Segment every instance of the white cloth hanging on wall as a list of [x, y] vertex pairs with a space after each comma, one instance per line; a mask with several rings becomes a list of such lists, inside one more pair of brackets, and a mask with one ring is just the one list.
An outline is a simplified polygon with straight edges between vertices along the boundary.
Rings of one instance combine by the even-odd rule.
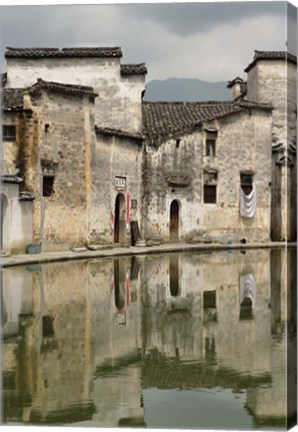
[[255, 303], [256, 285], [256, 283], [255, 278], [253, 274], [249, 273], [249, 274], [242, 275], [240, 278], [240, 305], [245, 298], [250, 298], [254, 307]]
[[255, 216], [256, 208], [256, 189], [254, 183], [251, 191], [247, 196], [244, 192], [240, 186], [240, 213], [242, 217], [251, 218]]

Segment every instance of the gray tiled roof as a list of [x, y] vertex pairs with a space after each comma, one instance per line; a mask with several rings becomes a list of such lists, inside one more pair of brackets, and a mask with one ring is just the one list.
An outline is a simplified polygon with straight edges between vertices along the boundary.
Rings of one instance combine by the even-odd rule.
[[122, 57], [122, 52], [120, 47], [93, 47], [65, 48], [61, 49], [57, 48], [18, 48], [8, 47], [5, 53], [5, 58], [63, 58], [68, 57], [72, 58], [89, 57], [95, 57], [99, 58], [110, 57]]
[[256, 64], [259, 60], [284, 60], [292, 63], [297, 64], [297, 57], [285, 51], [261, 51], [255, 50], [253, 61], [246, 67], [245, 72], [249, 72]]
[[140, 140], [140, 141], [144, 139], [144, 136], [140, 133], [134, 133], [117, 129], [110, 128], [106, 127], [95, 126], [95, 129], [96, 133], [103, 134], [101, 135], [115, 136], [126, 138], [131, 138], [136, 140]]
[[38, 79], [36, 84], [35, 84], [30, 88], [30, 92], [34, 92], [39, 90], [41, 89], [45, 89], [51, 91], [66, 93], [70, 94], [79, 95], [86, 94], [92, 96], [98, 96], [94, 92], [92, 87], [88, 86], [76, 85], [60, 83], [57, 82], [45, 81], [41, 79]]
[[14, 175], [6, 174], [1, 176], [1, 182], [5, 183], [18, 184], [22, 183], [23, 181], [24, 180], [20, 177]]
[[23, 93], [25, 89], [23, 88], [15, 88], [11, 89], [9, 88], [4, 88], [1, 93], [1, 108], [5, 111], [18, 111], [23, 109]]
[[140, 63], [142, 64], [122, 64], [121, 67], [121, 74], [124, 75], [144, 74], [147, 74], [147, 69], [145, 63]]
[[242, 100], [238, 102], [232, 101], [226, 101], [220, 102], [216, 101], [200, 102], [143, 102], [142, 106], [143, 116], [143, 131], [149, 141], [153, 142], [162, 140], [177, 136], [182, 133], [197, 126], [201, 126], [204, 121], [209, 121], [215, 119], [222, 118], [241, 111], [245, 109], [255, 109], [270, 110], [273, 108], [266, 104], [255, 104], [255, 103]]

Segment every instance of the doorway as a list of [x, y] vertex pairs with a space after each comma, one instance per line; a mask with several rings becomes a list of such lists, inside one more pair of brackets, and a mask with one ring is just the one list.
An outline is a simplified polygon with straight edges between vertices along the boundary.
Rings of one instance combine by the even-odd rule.
[[115, 203], [115, 211], [114, 232], [114, 243], [124, 243], [125, 241], [125, 198], [123, 194], [119, 193], [116, 198]]
[[9, 251], [9, 224], [8, 199], [6, 195], [2, 194], [1, 195], [1, 234], [0, 245], [0, 249], [5, 251]]
[[177, 200], [173, 200], [171, 204], [170, 209], [170, 239], [171, 241], [175, 241], [179, 240], [179, 205]]

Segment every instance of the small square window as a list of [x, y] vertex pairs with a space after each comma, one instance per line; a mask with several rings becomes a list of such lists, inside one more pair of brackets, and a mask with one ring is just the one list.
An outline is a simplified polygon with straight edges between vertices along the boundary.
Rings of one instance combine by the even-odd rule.
[[16, 140], [16, 128], [17, 127], [13, 126], [4, 125], [3, 128], [3, 141], [7, 141], [12, 142]]
[[216, 290], [212, 290], [214, 291], [204, 291], [203, 294], [203, 308], [206, 309], [215, 309], [216, 307]]
[[43, 176], [43, 196], [45, 197], [49, 197], [53, 194], [54, 180], [54, 176]]
[[131, 199], [131, 209], [137, 209], [137, 200], [135, 199]]
[[204, 203], [216, 203], [216, 185], [204, 185]]

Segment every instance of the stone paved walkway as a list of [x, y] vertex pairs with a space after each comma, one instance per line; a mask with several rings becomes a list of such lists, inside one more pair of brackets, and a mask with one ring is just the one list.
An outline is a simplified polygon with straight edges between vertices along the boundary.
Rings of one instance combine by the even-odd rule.
[[26, 254], [1, 257], [1, 267], [7, 267], [26, 264], [43, 263], [80, 259], [113, 257], [139, 255], [189, 251], [233, 250], [238, 249], [267, 248], [274, 248], [297, 247], [297, 243], [273, 242], [268, 243], [260, 243], [234, 244], [230, 245], [224, 244], [209, 244], [197, 243], [193, 244], [185, 243], [170, 243], [157, 246], [145, 247], [116, 247], [109, 249], [94, 251], [89, 250], [82, 252], [65, 251], [63, 252], [47, 252], [39, 254], [30, 255]]

